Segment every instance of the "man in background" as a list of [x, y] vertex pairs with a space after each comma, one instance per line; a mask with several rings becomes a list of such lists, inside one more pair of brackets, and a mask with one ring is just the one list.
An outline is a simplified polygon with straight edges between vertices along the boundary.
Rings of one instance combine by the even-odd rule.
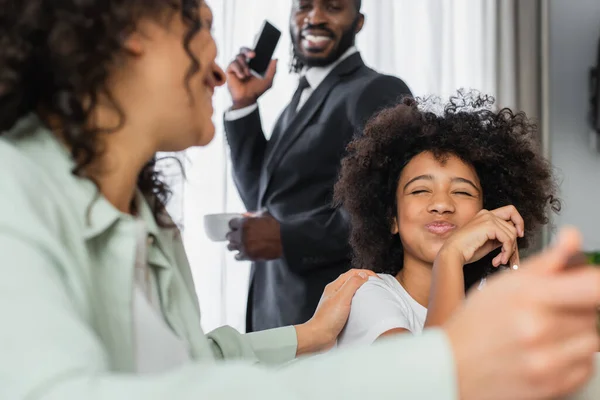
[[276, 123], [270, 139], [266, 140], [262, 127], [257, 101], [271, 86], [276, 72], [276, 61], [272, 61], [263, 80], [251, 75], [247, 62], [255, 53], [244, 48], [227, 69], [228, 86], [234, 105], [225, 115], [225, 128], [231, 151], [235, 182], [247, 210], [260, 212], [230, 222], [229, 250], [238, 251], [237, 258], [253, 261], [247, 311], [247, 332], [306, 322], [313, 314], [325, 286], [350, 267], [349, 226], [343, 210], [332, 207], [332, 193], [341, 160], [347, 144], [373, 114], [410, 94], [408, 86], [400, 79], [380, 74], [365, 65], [355, 45], [356, 34], [361, 31], [365, 20], [359, 0], [293, 0], [290, 23], [294, 57], [291, 70], [299, 74], [298, 88]]

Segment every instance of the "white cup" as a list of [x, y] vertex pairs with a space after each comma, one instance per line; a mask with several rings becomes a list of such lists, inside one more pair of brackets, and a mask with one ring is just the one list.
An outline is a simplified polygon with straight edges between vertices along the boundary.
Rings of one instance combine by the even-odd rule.
[[229, 221], [235, 218], [241, 218], [244, 216], [239, 213], [222, 213], [218, 214], [210, 214], [204, 216], [204, 229], [206, 234], [210, 240], [215, 242], [226, 241], [226, 234], [230, 231], [229, 225]]

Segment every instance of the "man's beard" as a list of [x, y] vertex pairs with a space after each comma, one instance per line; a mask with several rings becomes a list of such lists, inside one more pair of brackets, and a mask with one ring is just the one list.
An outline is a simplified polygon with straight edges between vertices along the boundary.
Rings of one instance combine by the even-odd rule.
[[[301, 31], [298, 36], [293, 42], [293, 56], [291, 68], [292, 72], [299, 72], [304, 67], [323, 67], [331, 64], [338, 60], [350, 47], [354, 45], [356, 36], [356, 29], [359, 19], [357, 18], [348, 29], [344, 31], [337, 45], [327, 57], [312, 57], [301, 52], [299, 48], [301, 39]], [[294, 37], [293, 32], [290, 36]]]

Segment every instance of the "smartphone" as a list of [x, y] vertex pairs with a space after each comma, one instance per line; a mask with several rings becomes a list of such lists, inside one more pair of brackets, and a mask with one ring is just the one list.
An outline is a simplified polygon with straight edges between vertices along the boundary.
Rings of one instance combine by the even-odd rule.
[[580, 252], [569, 259], [567, 263], [567, 267], [574, 267], [586, 265], [591, 265], [600, 267], [600, 252]]
[[[596, 266], [596, 267], [600, 268], [600, 250], [595, 252], [581, 252], [573, 256], [569, 259], [567, 263], [568, 267], [576, 267], [586, 265]], [[599, 308], [597, 319], [597, 325], [596, 325], [599, 336], [600, 334], [600, 310]]]
[[248, 65], [252, 74], [263, 79], [267, 70], [281, 35], [281, 31], [267, 21], [264, 21], [262, 28], [258, 36], [254, 47], [255, 57], [248, 61]]
[[589, 265], [600, 266], [600, 251], [595, 251], [597, 252], [588, 252], [584, 253], [585, 256]]

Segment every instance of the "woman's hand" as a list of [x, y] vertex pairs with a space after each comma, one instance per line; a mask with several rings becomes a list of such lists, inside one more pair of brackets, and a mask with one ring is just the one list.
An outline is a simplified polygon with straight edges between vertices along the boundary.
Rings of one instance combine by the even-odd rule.
[[492, 260], [493, 266], [497, 267], [504, 264], [518, 264], [518, 257], [517, 238], [524, 236], [524, 220], [514, 206], [510, 205], [490, 211], [482, 210], [467, 224], [458, 230], [447, 239], [438, 254], [438, 259], [445, 259], [449, 256], [456, 259], [462, 266], [479, 260], [497, 248], [502, 247], [501, 253]]
[[[553, 246], [542, 253], [527, 260], [519, 273], [505, 274], [491, 278], [484, 291], [475, 291], [444, 326], [452, 347], [457, 370], [457, 381], [461, 399], [553, 399], [562, 398], [582, 385], [592, 376], [594, 369], [594, 356], [600, 342], [595, 327], [597, 306], [600, 302], [600, 270], [590, 267], [569, 268], [569, 259], [581, 250], [581, 235], [571, 229], [562, 232]], [[580, 399], [599, 398], [590, 394], [590, 398], [581, 395]]]
[[349, 316], [352, 298], [358, 289], [368, 280], [369, 276], [377, 276], [374, 272], [367, 270], [363, 270], [353, 269], [341, 275], [334, 281], [326, 286], [325, 290], [314, 315], [309, 321], [296, 327], [298, 342], [297, 356], [304, 354], [325, 351], [333, 347], [338, 336], [345, 325]]

